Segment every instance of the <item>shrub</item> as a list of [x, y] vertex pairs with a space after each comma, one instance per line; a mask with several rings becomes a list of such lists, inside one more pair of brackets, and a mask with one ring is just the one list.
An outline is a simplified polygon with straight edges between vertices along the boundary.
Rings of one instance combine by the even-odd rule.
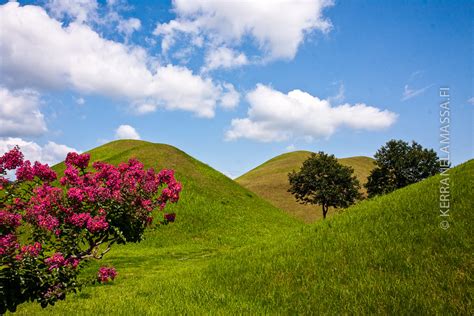
[[[47, 165], [36, 162], [24, 161], [20, 148], [16, 147], [0, 157], [0, 298], [0, 315], [8, 310], [15, 311], [18, 305], [27, 301], [36, 301], [44, 307], [66, 297], [67, 292], [77, 292], [85, 283], [77, 278], [80, 269], [91, 259], [99, 259], [110, 250], [113, 244], [124, 244], [128, 242], [138, 242], [143, 238], [144, 230], [153, 222], [152, 213], [156, 208], [163, 210], [168, 202], [173, 203], [178, 202], [181, 185], [175, 179], [173, 170], [163, 170], [156, 173], [153, 168], [146, 170], [138, 160], [132, 159], [116, 166], [102, 162], [96, 162], [89, 168], [90, 154], [69, 153], [65, 159], [66, 168], [64, 175], [58, 182], [56, 173]], [[106, 282], [114, 279], [117, 273], [113, 267], [101, 267], [94, 282]], [[12, 182], [6, 178], [7, 170], [15, 170], [16, 180]]]

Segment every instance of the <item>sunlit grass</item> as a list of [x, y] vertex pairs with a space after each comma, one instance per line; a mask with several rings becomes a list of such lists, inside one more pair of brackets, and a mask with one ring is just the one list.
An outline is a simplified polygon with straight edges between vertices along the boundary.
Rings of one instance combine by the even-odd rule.
[[99, 157], [115, 163], [134, 155], [149, 166], [172, 167], [177, 170], [177, 178], [185, 184], [181, 201], [169, 209], [177, 213], [177, 223], [149, 230], [143, 242], [114, 248], [101, 262], [94, 262], [84, 273], [92, 276], [100, 265], [111, 264], [117, 268], [119, 276], [113, 283], [88, 287], [78, 294], [68, 296], [67, 300], [47, 309], [31, 304], [20, 305], [18, 315], [45, 314], [49, 315], [102, 314], [118, 315], [275, 313], [280, 314], [387, 314], [473, 314], [472, 299], [473, 283], [472, 234], [469, 228], [473, 220], [474, 199], [472, 193], [474, 160], [452, 170], [451, 178], [452, 190], [451, 227], [446, 231], [439, 228], [438, 203], [438, 176], [382, 197], [362, 202], [327, 220], [308, 225], [294, 219], [222, 175], [170, 146], [138, 142], [116, 142], [92, 151], [92, 158]]

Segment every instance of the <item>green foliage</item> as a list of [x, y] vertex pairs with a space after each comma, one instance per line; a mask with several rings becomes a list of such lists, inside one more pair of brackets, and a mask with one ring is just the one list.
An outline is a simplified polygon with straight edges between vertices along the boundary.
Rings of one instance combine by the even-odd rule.
[[410, 144], [401, 140], [390, 140], [378, 150], [375, 156], [377, 167], [373, 169], [365, 185], [369, 197], [388, 193], [395, 190], [420, 181], [430, 176], [432, 176], [440, 172], [440, 164], [438, 156], [433, 149], [425, 149], [419, 144], [414, 141]]
[[361, 198], [359, 191], [360, 185], [358, 180], [353, 174], [353, 168], [341, 165], [333, 155], [328, 155], [320, 151], [317, 155], [313, 153], [303, 164], [299, 172], [292, 171], [289, 175], [290, 191], [300, 203], [309, 204], [322, 205], [323, 218], [326, 218], [329, 207], [340, 208], [345, 208], [353, 204], [356, 200]]

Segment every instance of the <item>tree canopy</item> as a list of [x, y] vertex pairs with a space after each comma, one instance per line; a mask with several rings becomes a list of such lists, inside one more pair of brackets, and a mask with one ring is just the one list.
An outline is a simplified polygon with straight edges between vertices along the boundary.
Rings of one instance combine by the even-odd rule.
[[436, 153], [433, 149], [426, 149], [416, 142], [414, 140], [411, 145], [407, 142], [400, 140], [390, 140], [378, 150], [375, 156], [377, 166], [371, 172], [365, 185], [369, 197], [388, 193], [397, 189], [422, 180], [440, 172], [440, 166], [439, 159]]
[[313, 153], [303, 164], [299, 172], [294, 171], [289, 174], [290, 192], [296, 197], [297, 201], [303, 204], [308, 204], [321, 205], [323, 213], [323, 218], [326, 218], [329, 207], [340, 208], [348, 207], [362, 197], [359, 192], [360, 186], [359, 182], [353, 174], [353, 169], [338, 162], [334, 155], [329, 155], [323, 152], [317, 154]]

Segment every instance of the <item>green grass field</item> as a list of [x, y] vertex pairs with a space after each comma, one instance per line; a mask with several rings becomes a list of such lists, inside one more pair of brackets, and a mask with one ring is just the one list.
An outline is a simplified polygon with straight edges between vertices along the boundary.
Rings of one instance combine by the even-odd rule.
[[[322, 211], [320, 206], [306, 205], [298, 203], [292, 194], [288, 192], [289, 186], [288, 177], [288, 173], [294, 170], [299, 171], [303, 163], [312, 153], [308, 151], [296, 151], [280, 155], [268, 161], [253, 169], [236, 179], [238, 183], [255, 193], [275, 206], [287, 212], [293, 216], [307, 223], [311, 223], [322, 218]], [[362, 185], [366, 183], [371, 170], [375, 167], [374, 159], [367, 157], [361, 156], [357, 157], [344, 158], [338, 159], [341, 164], [352, 167], [356, 176], [361, 184], [361, 192], [365, 194], [365, 190]], [[329, 210], [329, 217], [335, 213], [333, 209]]]
[[474, 200], [472, 186], [474, 179], [474, 159], [451, 170], [451, 226], [447, 231], [439, 228], [438, 203], [439, 175], [384, 196], [362, 202], [324, 221], [306, 224], [290, 216], [228, 178], [171, 146], [137, 141], [117, 141], [92, 150], [92, 158], [117, 163], [133, 156], [141, 160], [147, 166], [174, 168], [184, 187], [181, 201], [168, 209], [177, 212], [177, 223], [148, 231], [144, 242], [115, 247], [101, 262], [92, 263], [85, 273], [93, 273], [99, 265], [113, 264], [120, 274], [113, 283], [88, 287], [54, 306], [43, 309], [33, 303], [19, 306], [18, 315], [49, 315], [102, 314], [119, 315], [268, 313], [275, 314], [364, 314], [368, 313], [411, 314], [473, 314], [472, 298], [474, 286], [472, 276], [474, 270], [472, 229]]

